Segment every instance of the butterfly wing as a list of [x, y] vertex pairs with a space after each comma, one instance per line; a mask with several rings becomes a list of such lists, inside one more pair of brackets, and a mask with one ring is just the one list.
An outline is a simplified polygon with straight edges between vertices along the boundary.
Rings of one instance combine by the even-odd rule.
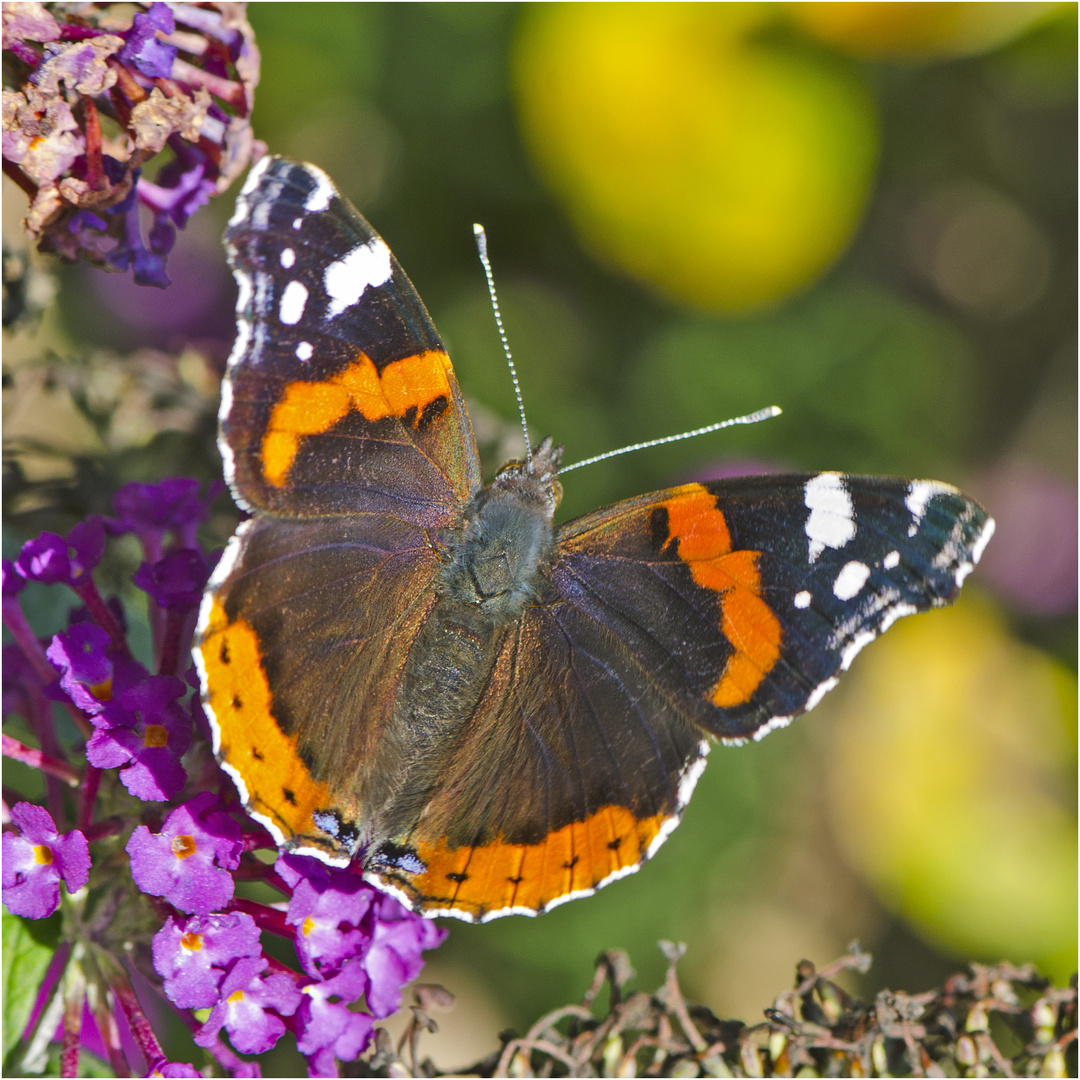
[[900, 617], [952, 602], [992, 533], [993, 522], [979, 505], [948, 485], [939, 482], [825, 474], [749, 477], [691, 485], [629, 501], [570, 523], [560, 532], [560, 555], [551, 573], [558, 590], [584, 612], [618, 629], [620, 638], [665, 688], [682, 711], [713, 736], [734, 743], [761, 737], [815, 705], [864, 646]]
[[622, 503], [564, 525], [543, 594], [505, 637], [486, 693], [454, 756], [455, 768], [440, 785], [416, 829], [398, 842], [416, 861], [371, 868], [370, 874], [420, 910], [482, 920], [517, 910], [536, 912], [588, 892], [637, 868], [676, 826], [703, 765], [707, 733], [733, 744], [761, 736], [817, 703], [865, 644], [901, 616], [952, 600], [993, 530], [985, 511], [954, 489], [937, 483], [819, 474], [693, 484]]
[[291, 520], [259, 515], [242, 524], [223, 557], [202, 605], [195, 651], [217, 756], [233, 777], [248, 810], [269, 828], [280, 845], [341, 863], [348, 862], [356, 837], [353, 825], [363, 818], [364, 768], [386, 730], [409, 651], [436, 599], [430, 585], [437, 569], [424, 531], [397, 518], [363, 515]]
[[475, 442], [453, 370], [426, 310], [385, 244], [318, 168], [267, 157], [249, 173], [224, 239], [239, 288], [237, 338], [223, 383], [220, 445], [234, 496], [254, 516], [240, 526], [212, 578], [202, 606], [194, 651], [219, 758], [235, 778], [244, 801], [283, 845], [343, 862], [356, 842], [354, 823], [362, 819], [365, 769], [388, 726], [405, 660], [436, 599], [431, 585], [438, 566], [429, 530], [454, 527], [480, 480]]
[[431, 526], [452, 524], [480, 480], [476, 445], [457, 381], [442, 343], [419, 297], [382, 239], [316, 167], [269, 156], [251, 170], [224, 238], [238, 287], [238, 334], [223, 388], [220, 441], [228, 479], [241, 505], [290, 517], [361, 511], [388, 513]]

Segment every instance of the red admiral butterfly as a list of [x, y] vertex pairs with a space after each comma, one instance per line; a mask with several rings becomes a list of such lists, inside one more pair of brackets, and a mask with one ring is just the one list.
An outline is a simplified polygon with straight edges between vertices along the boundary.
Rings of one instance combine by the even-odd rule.
[[366, 877], [419, 912], [473, 920], [544, 911], [638, 869], [679, 823], [713, 738], [732, 745], [760, 738], [817, 704], [865, 645], [899, 617], [951, 602], [990, 537], [994, 524], [978, 505], [945, 483], [828, 474], [754, 477], [688, 484], [622, 502], [554, 527], [561, 448], [547, 438], [526, 461], [508, 463], [485, 487], [470, 421], [449, 359], [425, 308], [384, 242], [316, 167], [268, 157], [251, 170], [225, 237], [238, 288], [238, 334], [222, 390], [220, 446], [234, 497], [252, 515], [240, 525], [212, 578], [201, 609], [195, 654], [217, 753], [249, 810], [285, 848], [341, 865], [358, 859]]

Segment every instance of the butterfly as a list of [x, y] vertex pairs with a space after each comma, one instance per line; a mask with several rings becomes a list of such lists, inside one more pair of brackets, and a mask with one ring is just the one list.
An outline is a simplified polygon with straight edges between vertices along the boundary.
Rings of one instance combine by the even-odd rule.
[[218, 759], [234, 780], [245, 806], [285, 850], [360, 868], [366, 878], [419, 913], [483, 921], [508, 913], [540, 913], [639, 869], [678, 824], [714, 740], [732, 745], [760, 738], [816, 705], [865, 645], [900, 617], [951, 602], [990, 538], [994, 523], [979, 505], [943, 482], [822, 474], [759, 476], [688, 484], [633, 498], [555, 526], [562, 449], [549, 438], [484, 484], [470, 420], [446, 350], [423, 304], [383, 240], [315, 166], [267, 156], [250, 171], [225, 235], [227, 251], [239, 289], [237, 335], [222, 388], [219, 444], [234, 499], [247, 512], [211, 578], [201, 606], [194, 653]]

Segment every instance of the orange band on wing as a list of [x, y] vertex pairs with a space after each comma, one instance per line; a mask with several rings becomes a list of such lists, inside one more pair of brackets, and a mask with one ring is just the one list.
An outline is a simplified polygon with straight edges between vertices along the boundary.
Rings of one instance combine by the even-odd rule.
[[667, 512], [669, 541], [678, 539], [678, 556], [690, 569], [695, 583], [721, 595], [721, 629], [734, 650], [720, 678], [709, 693], [710, 702], [719, 707], [729, 707], [746, 703], [775, 664], [780, 655], [781, 629], [779, 621], [761, 596], [761, 578], [757, 567], [758, 551], [733, 551], [728, 525], [712, 494], [700, 485], [689, 485], [662, 505]]
[[293, 836], [320, 837], [311, 815], [333, 805], [326, 786], [314, 781], [297, 752], [297, 739], [282, 732], [272, 714], [271, 694], [262, 662], [257, 634], [248, 622], [240, 620], [230, 623], [222, 606], [215, 600], [204, 639], [199, 647], [208, 689], [208, 702], [220, 735], [219, 758], [238, 772], [247, 790], [247, 809], [273, 821], [288, 839]]
[[591, 890], [617, 871], [639, 866], [668, 815], [661, 814], [638, 820], [629, 809], [613, 805], [602, 808], [583, 821], [570, 823], [534, 845], [512, 844], [499, 840], [480, 847], [452, 847], [444, 841], [418, 844], [417, 853], [427, 870], [409, 879], [409, 891], [417, 894], [425, 910], [452, 909], [480, 918], [486, 913], [516, 907], [538, 912], [570, 893]]
[[449, 378], [450, 360], [444, 352], [431, 350], [390, 363], [381, 370], [363, 353], [343, 371], [322, 382], [297, 381], [287, 385], [281, 398], [273, 408], [261, 448], [264, 478], [272, 485], [281, 486], [285, 481], [304, 436], [324, 433], [351, 412], [358, 412], [367, 420], [375, 421], [390, 417], [402, 418], [415, 409], [414, 426], [418, 426], [426, 408], [440, 399], [449, 401], [451, 394]]

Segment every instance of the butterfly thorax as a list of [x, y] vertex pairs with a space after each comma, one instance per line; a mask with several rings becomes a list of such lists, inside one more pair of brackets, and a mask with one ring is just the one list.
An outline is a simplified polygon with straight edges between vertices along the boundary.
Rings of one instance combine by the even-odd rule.
[[490, 485], [477, 492], [466, 510], [464, 528], [451, 534], [445, 548], [440, 596], [450, 604], [463, 603], [478, 608], [477, 615], [498, 625], [516, 618], [526, 602], [535, 595], [539, 568], [548, 560], [553, 544], [553, 516], [562, 493], [556, 474], [563, 450], [547, 438], [527, 462], [511, 462], [503, 467]]
[[378, 756], [368, 771], [372, 784], [364, 798], [368, 849], [396, 836], [417, 818], [455, 745], [467, 736], [466, 728], [488, 683], [503, 634], [519, 617], [527, 604], [539, 600], [545, 570], [554, 548], [553, 516], [562, 492], [556, 475], [563, 448], [546, 439], [528, 461], [508, 463], [488, 486], [478, 491], [467, 506], [461, 526], [432, 537], [442, 562], [433, 608], [410, 652], [402, 677], [395, 710]]

